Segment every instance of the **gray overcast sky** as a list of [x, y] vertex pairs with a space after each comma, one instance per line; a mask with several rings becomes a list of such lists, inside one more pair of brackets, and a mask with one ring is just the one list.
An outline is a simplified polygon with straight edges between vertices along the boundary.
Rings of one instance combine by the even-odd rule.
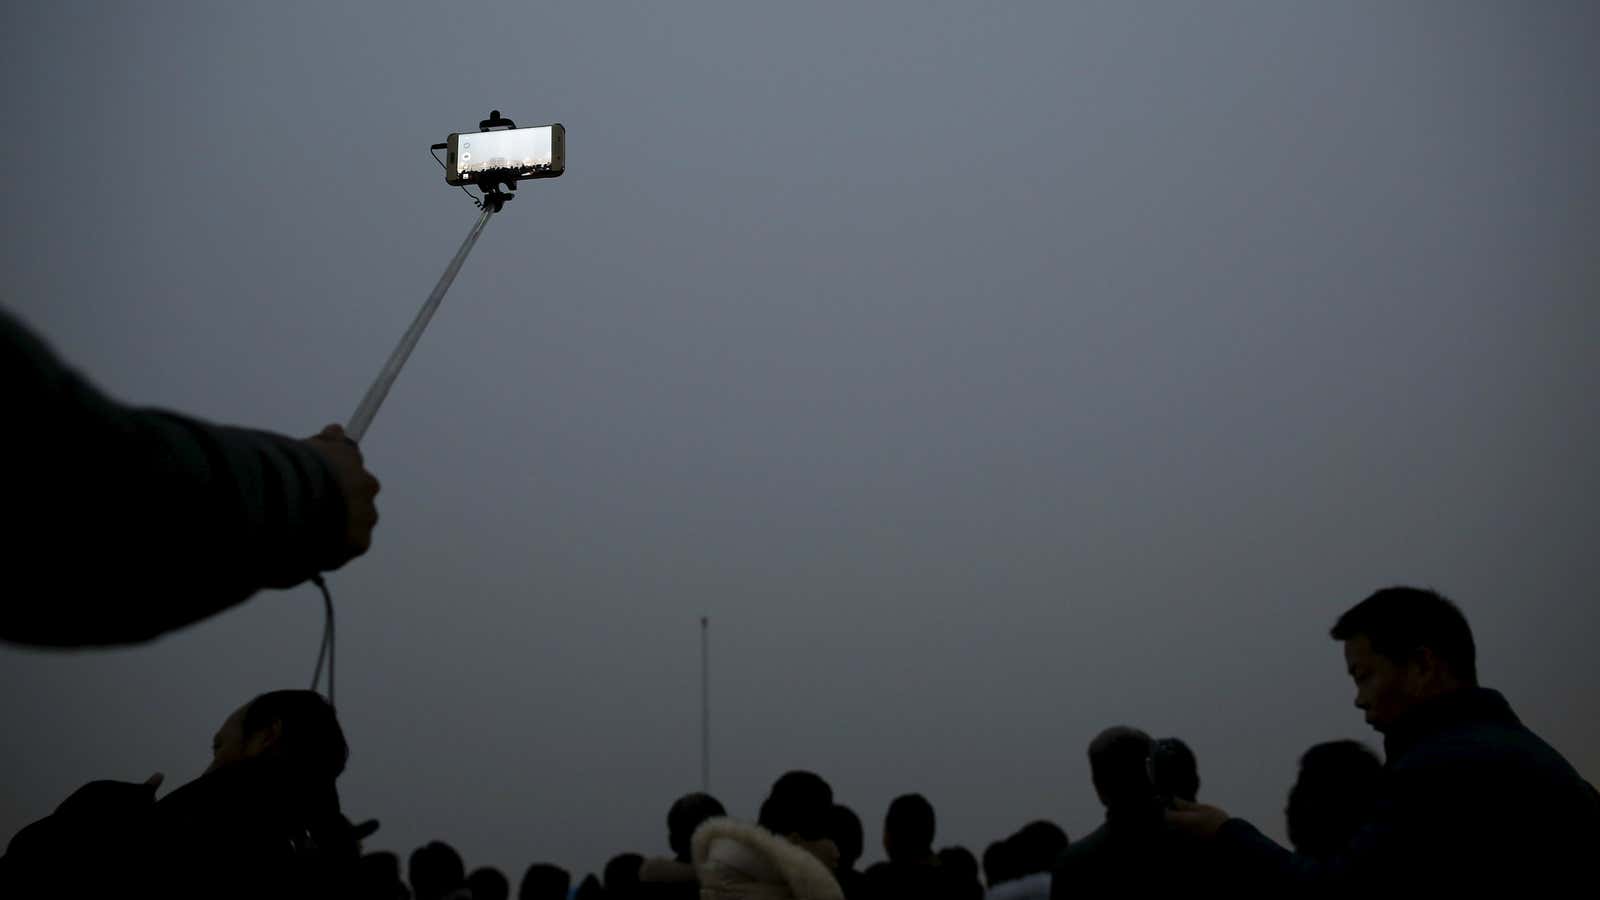
[[[341, 788], [348, 813], [384, 821], [371, 846], [402, 852], [438, 837], [516, 877], [535, 859], [591, 871], [616, 851], [665, 852], [665, 808], [698, 781], [698, 616], [713, 619], [714, 793], [746, 817], [781, 770], [815, 768], [867, 822], [870, 861], [888, 799], [918, 789], [940, 810], [940, 842], [982, 846], [1041, 815], [1081, 837], [1099, 821], [1083, 750], [1098, 729], [1122, 721], [1190, 740], [1202, 763], [1202, 796], [1277, 833], [1296, 758], [1311, 742], [1368, 733], [1326, 630], [1340, 611], [1380, 585], [1428, 583], [1459, 599], [1478, 632], [1483, 676], [1592, 780], [1600, 779], [1596, 354], [1600, 328], [1600, 8], [1592, 3], [1263, 3], [7, 4], [0, 13], [6, 140], [2, 301], [117, 397], [302, 435], [347, 417], [477, 214], [425, 151], [498, 107], [521, 124], [566, 123], [567, 175], [531, 185], [491, 224], [365, 441], [383, 516], [372, 552], [330, 579], [340, 617], [338, 700], [354, 754]], [[310, 586], [274, 595], [142, 648], [68, 655], [1, 647], [0, 840], [92, 778], [189, 780], [205, 767], [215, 726], [256, 692], [309, 683], [322, 620]]]

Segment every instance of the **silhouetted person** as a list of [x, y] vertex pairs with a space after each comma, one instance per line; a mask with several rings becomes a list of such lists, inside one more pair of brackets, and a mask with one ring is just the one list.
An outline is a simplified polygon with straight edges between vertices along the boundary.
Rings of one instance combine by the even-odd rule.
[[1341, 740], [1314, 745], [1301, 757], [1297, 779], [1289, 794], [1286, 812], [1288, 836], [1297, 853], [1325, 862], [1335, 858], [1349, 843], [1359, 828], [1374, 817], [1383, 763], [1374, 751], [1358, 741]]
[[985, 881], [991, 893], [997, 886], [1016, 879], [1020, 876], [1014, 853], [1009, 843], [1009, 838], [993, 841], [986, 848], [981, 859]]
[[1520, 894], [1584, 882], [1600, 839], [1600, 795], [1562, 756], [1522, 724], [1500, 693], [1478, 685], [1475, 643], [1467, 621], [1455, 605], [1433, 591], [1402, 587], [1380, 590], [1346, 612], [1331, 629], [1332, 639], [1342, 642], [1347, 669], [1356, 686], [1355, 702], [1370, 724], [1384, 735], [1386, 763], [1375, 813], [1338, 854], [1326, 862], [1284, 850], [1250, 825], [1214, 807], [1198, 806], [1168, 814], [1171, 821], [1197, 835], [1212, 837], [1212, 846], [1263, 880], [1266, 890], [1304, 893], [1370, 891], [1464, 896]]
[[408, 869], [411, 888], [415, 900], [443, 900], [467, 886], [464, 862], [458, 851], [442, 841], [432, 841], [416, 850], [410, 855]]
[[100, 779], [83, 785], [59, 805], [51, 815], [27, 825], [13, 836], [0, 863], [0, 897], [107, 897], [146, 893], [154, 876], [145, 863], [142, 844], [149, 831], [161, 778], [158, 773], [142, 784]]
[[940, 849], [936, 854], [946, 895], [954, 900], [983, 900], [985, 893], [980, 877], [978, 860], [971, 851], [958, 845]]
[[287, 588], [341, 565], [367, 550], [377, 515], [373, 501], [380, 485], [364, 467], [360, 452], [335, 424], [308, 440], [213, 424], [167, 412], [124, 406], [96, 390], [6, 312], [0, 310], [0, 384], [6, 385], [7, 416], [23, 430], [0, 444], [7, 518], [12, 522], [4, 550], [8, 582], [0, 610], [0, 640], [40, 645], [80, 646], [140, 642], [204, 618], [245, 600], [261, 588]]
[[1149, 777], [1148, 763], [1153, 743], [1145, 732], [1121, 725], [1106, 729], [1091, 742], [1088, 753], [1094, 789], [1106, 810], [1105, 822], [1062, 853], [1051, 875], [1051, 897], [1060, 898], [1132, 891], [1137, 896], [1193, 883], [1201, 875], [1196, 864], [1198, 853], [1188, 848], [1180, 836], [1170, 833], [1162, 818], [1162, 804]]
[[756, 825], [729, 818], [712, 818], [701, 825], [692, 838], [692, 851], [703, 900], [731, 900], [748, 897], [770, 900], [842, 900], [843, 894], [832, 873], [839, 852], [827, 835], [833, 803], [832, 788], [815, 772], [789, 771], [778, 779], [762, 804]]
[[263, 694], [232, 713], [212, 739], [213, 759], [205, 774], [156, 802], [159, 773], [140, 785], [109, 781], [92, 782], [67, 799], [53, 815], [22, 830], [13, 839], [0, 870], [0, 896], [31, 896], [41, 893], [39, 875], [54, 870], [52, 893], [60, 895], [134, 895], [170, 898], [206, 897], [225, 892], [229, 897], [324, 896], [347, 890], [356, 882], [360, 836], [340, 812], [335, 780], [344, 768], [349, 752], [332, 707], [318, 694], [293, 689]]
[[623, 853], [615, 856], [606, 863], [603, 872], [603, 885], [606, 896], [612, 900], [634, 900], [638, 895], [640, 880], [640, 871], [644, 858], [640, 853]]
[[1066, 832], [1052, 822], [1040, 820], [1028, 824], [1003, 842], [1000, 859], [1002, 867], [1009, 869], [1010, 877], [997, 884], [993, 883], [987, 896], [992, 900], [1046, 900], [1050, 897], [1051, 870], [1069, 844]]
[[838, 852], [838, 860], [834, 869], [834, 874], [847, 900], [862, 900], [867, 896], [864, 875], [855, 868], [864, 850], [864, 829], [861, 821], [851, 808], [835, 803], [829, 814], [828, 834]]
[[307, 690], [281, 690], [260, 695], [231, 714], [213, 738], [213, 761], [204, 775], [164, 797], [156, 806], [151, 830], [159, 844], [149, 852], [162, 868], [158, 896], [320, 896], [345, 883], [359, 859], [359, 840], [340, 810], [335, 781], [346, 767], [349, 749], [333, 708], [320, 694]]
[[357, 868], [355, 894], [356, 900], [410, 900], [411, 892], [402, 878], [399, 857], [393, 852], [374, 852], [361, 855]]
[[607, 892], [602, 883], [593, 873], [585, 876], [580, 882], [573, 894], [573, 900], [606, 900]]
[[649, 900], [695, 900], [700, 893], [692, 859], [691, 840], [694, 832], [704, 821], [726, 815], [723, 805], [709, 794], [697, 792], [685, 795], [673, 803], [667, 815], [668, 841], [673, 854], [672, 858], [647, 858], [639, 868], [640, 895]]
[[864, 874], [869, 895], [876, 897], [929, 897], [954, 898], [959, 892], [958, 886], [947, 877], [932, 847], [936, 832], [936, 817], [931, 803], [921, 794], [912, 793], [898, 796], [892, 800], [885, 816], [882, 835], [882, 843], [888, 859], [869, 867]]
[[547, 863], [535, 863], [527, 869], [521, 881], [518, 892], [518, 900], [566, 900], [571, 884], [569, 873], [561, 867]]
[[1200, 781], [1195, 753], [1179, 738], [1163, 738], [1153, 742], [1147, 766], [1151, 782], [1158, 797], [1166, 804], [1176, 799], [1191, 803], [1196, 802]]
[[495, 867], [478, 867], [467, 876], [467, 884], [472, 900], [509, 900], [510, 884], [506, 875]]

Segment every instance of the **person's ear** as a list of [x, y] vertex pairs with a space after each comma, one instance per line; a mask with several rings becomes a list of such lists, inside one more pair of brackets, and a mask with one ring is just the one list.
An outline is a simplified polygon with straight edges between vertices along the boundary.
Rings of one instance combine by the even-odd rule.
[[275, 719], [269, 724], [249, 736], [246, 742], [246, 756], [254, 756], [272, 749], [279, 743], [282, 737], [283, 724], [281, 719]]
[[1413, 682], [1413, 687], [1424, 693], [1429, 693], [1444, 686], [1449, 677], [1449, 671], [1442, 660], [1431, 648], [1424, 646], [1413, 651], [1408, 660], [1408, 673]]

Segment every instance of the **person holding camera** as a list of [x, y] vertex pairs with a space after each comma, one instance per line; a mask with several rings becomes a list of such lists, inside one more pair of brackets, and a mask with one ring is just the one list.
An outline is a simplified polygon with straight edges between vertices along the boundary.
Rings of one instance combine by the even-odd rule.
[[289, 588], [367, 551], [378, 516], [374, 500], [381, 486], [337, 424], [304, 441], [264, 431], [218, 425], [166, 411], [128, 406], [107, 397], [66, 365], [19, 321], [0, 309], [0, 383], [7, 385], [13, 428], [0, 451], [12, 538], [6, 543], [7, 593], [0, 605], [0, 640], [32, 645], [68, 647], [138, 643], [192, 623], [244, 601], [262, 588]]

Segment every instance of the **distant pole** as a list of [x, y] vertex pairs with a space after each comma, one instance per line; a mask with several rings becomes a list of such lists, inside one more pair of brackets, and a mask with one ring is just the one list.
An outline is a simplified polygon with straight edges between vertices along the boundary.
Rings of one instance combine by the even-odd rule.
[[709, 794], [711, 790], [709, 750], [710, 737], [709, 688], [709, 646], [708, 637], [709, 621], [708, 617], [702, 616], [700, 620], [701, 630], [701, 695], [702, 705], [701, 763], [702, 791]]

